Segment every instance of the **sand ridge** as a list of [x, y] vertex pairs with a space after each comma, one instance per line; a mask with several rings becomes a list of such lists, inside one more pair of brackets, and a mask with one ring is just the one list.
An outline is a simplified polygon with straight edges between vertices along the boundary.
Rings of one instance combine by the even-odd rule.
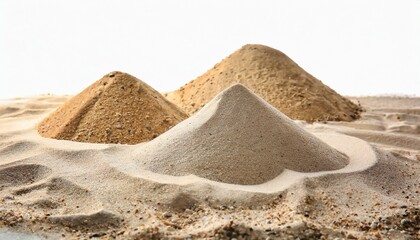
[[327, 120], [338, 121], [351, 121], [357, 119], [362, 108], [343, 97], [304, 70], [283, 53], [275, 49], [262, 45], [248, 44], [233, 53], [202, 75], [174, 92], [167, 93], [165, 96], [171, 101], [182, 108], [186, 112], [191, 114], [202, 107], [220, 92], [236, 83], [240, 83], [244, 85], [282, 112], [291, 118], [303, 120], [311, 122]]
[[156, 137], [187, 117], [188, 116], [145, 83], [128, 74], [120, 72], [111, 72], [87, 88], [79, 94], [70, 99], [47, 117], [38, 126], [38, 130], [41, 135], [45, 137], [85, 142], [100, 143], [111, 143], [134, 144], [141, 142], [148, 141]]
[[155, 172], [173, 175], [185, 175], [192, 174], [212, 180], [228, 183], [247, 185], [261, 184], [275, 178], [287, 169], [299, 172], [314, 172], [340, 169], [348, 164], [348, 157], [329, 146], [311, 134], [302, 129], [286, 116], [270, 105], [241, 84], [237, 84], [220, 93], [201, 110], [169, 131], [139, 149], [140, 159], [144, 168]]

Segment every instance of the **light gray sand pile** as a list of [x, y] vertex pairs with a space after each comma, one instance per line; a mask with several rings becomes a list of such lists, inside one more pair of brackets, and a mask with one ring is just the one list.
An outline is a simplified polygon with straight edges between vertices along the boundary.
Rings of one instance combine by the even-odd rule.
[[260, 184], [273, 179], [287, 169], [299, 172], [312, 172], [342, 169], [348, 162], [348, 157], [339, 152], [309, 133], [302, 129], [286, 116], [280, 112], [242, 85], [237, 84], [222, 92], [201, 110], [169, 131], [148, 144], [146, 149], [141, 149], [145, 168], [154, 172], [178, 176], [192, 174], [209, 179], [226, 183], [249, 185]]

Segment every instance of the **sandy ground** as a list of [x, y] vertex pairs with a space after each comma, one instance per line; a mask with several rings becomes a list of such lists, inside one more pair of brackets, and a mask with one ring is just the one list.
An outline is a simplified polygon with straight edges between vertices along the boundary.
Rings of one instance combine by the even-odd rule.
[[295, 122], [331, 146], [349, 156], [349, 165], [339, 170], [300, 174], [284, 171], [276, 178], [263, 184], [251, 185], [239, 185], [214, 181], [194, 176], [172, 176], [157, 174], [139, 167], [142, 162], [142, 149], [147, 149], [150, 144], [128, 145], [82, 143], [44, 138], [37, 133], [35, 125], [65, 101], [68, 97], [42, 96], [38, 97], [0, 101], [0, 228], [34, 234], [47, 239], [76, 238], [107, 238], [127, 239], [158, 238], [263, 239], [418, 239], [420, 235], [420, 98], [374, 97], [352, 98], [355, 102], [359, 101], [366, 111], [357, 122], [321, 122], [310, 124], [300, 121]]

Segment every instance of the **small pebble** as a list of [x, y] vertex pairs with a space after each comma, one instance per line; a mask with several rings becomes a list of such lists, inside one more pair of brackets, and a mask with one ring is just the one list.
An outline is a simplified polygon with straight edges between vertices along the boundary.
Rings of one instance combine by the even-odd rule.
[[355, 235], [349, 234], [347, 235], [347, 239], [357, 239], [357, 237], [353, 236]]
[[164, 212], [162, 216], [166, 218], [168, 218], [172, 217], [172, 214], [169, 212]]
[[371, 223], [370, 228], [374, 230], [376, 230], [378, 227], [379, 222], [377, 221], [375, 221]]
[[411, 223], [411, 221], [406, 219], [402, 219], [400, 223], [401, 223], [401, 227], [402, 225], [405, 229], [406, 228], [410, 227]]

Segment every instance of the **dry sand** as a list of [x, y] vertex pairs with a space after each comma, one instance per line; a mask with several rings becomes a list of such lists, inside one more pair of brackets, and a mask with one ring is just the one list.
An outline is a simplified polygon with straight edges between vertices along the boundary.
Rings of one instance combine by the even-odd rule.
[[[327, 169], [317, 172], [297, 172], [301, 167], [291, 170], [294, 164], [281, 164], [274, 180], [266, 176], [257, 180], [257, 185], [241, 185], [207, 179], [211, 175], [193, 176], [166, 175], [152, 172], [143, 166], [153, 167], [146, 152], [155, 149], [154, 142], [164, 141], [166, 136], [182, 136], [183, 130], [176, 127], [149, 142], [137, 145], [97, 144], [43, 138], [36, 131], [36, 124], [65, 101], [68, 97], [44, 96], [35, 98], [0, 100], [0, 226], [12, 230], [36, 234], [42, 237], [53, 239], [68, 238], [109, 238], [126, 239], [157, 238], [282, 239], [343, 239], [418, 239], [420, 235], [420, 153], [418, 128], [420, 99], [375, 98], [356, 98], [368, 109], [357, 122], [331, 122], [311, 124], [297, 121], [293, 124], [280, 115], [277, 121], [287, 125], [289, 130], [297, 131], [299, 125], [327, 144], [326, 149], [334, 149], [348, 156], [348, 164], [336, 170]], [[243, 116], [239, 106], [233, 107], [238, 110], [221, 119], [218, 115], [228, 109], [223, 103], [236, 95], [221, 97], [212, 109], [203, 109], [199, 116], [188, 120], [198, 124], [193, 131], [210, 130], [212, 125], [199, 128], [200, 123], [207, 124], [206, 117], [214, 116], [221, 121], [235, 119], [235, 115]], [[267, 114], [274, 123], [276, 118], [258, 98], [250, 97], [259, 114]], [[250, 96], [247, 91], [239, 89], [246, 96]], [[258, 135], [249, 137], [251, 142]], [[257, 124], [249, 127], [257, 130]], [[246, 115], [251, 119], [259, 117]], [[251, 162], [256, 167], [260, 163]], [[304, 163], [312, 162], [307, 158]], [[202, 139], [207, 136], [195, 136]], [[253, 130], [241, 129], [246, 132]]]
[[188, 116], [180, 110], [174, 105], [168, 101], [159, 93], [145, 83], [128, 74], [120, 72], [111, 72], [87, 88], [79, 94], [70, 99], [52, 113], [39, 124], [38, 130], [41, 135], [50, 138], [71, 140], [81, 142], [134, 144], [151, 140], [186, 118]]
[[237, 84], [222, 92], [197, 113], [148, 145], [147, 149], [142, 148], [138, 150], [145, 169], [155, 172], [172, 175], [185, 175], [192, 174], [215, 181], [245, 185], [261, 184], [273, 179], [287, 169], [299, 172], [314, 172], [341, 169], [348, 164], [348, 157], [329, 146], [304, 130], [283, 114], [278, 111], [242, 85]]
[[340, 95], [304, 70], [283, 53], [275, 49], [262, 45], [248, 44], [233, 53], [205, 73], [176, 91], [165, 94], [168, 99], [190, 114], [198, 110], [223, 90], [237, 83], [243, 84], [286, 115], [293, 119], [298, 119], [311, 122], [324, 120], [341, 121], [351, 121], [358, 118], [361, 108]]

